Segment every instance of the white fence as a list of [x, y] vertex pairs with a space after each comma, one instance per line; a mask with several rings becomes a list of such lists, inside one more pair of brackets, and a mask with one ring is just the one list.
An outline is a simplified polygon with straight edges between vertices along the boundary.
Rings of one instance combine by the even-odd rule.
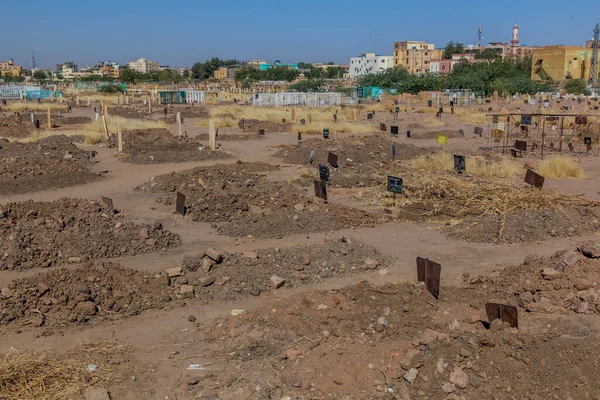
[[2, 85], [0, 88], [0, 100], [7, 100], [22, 99], [25, 95], [26, 92], [22, 86], [14, 86]]
[[203, 91], [189, 90], [184, 90], [185, 92], [185, 99], [188, 104], [200, 103], [204, 103], [205, 101], [205, 92]]
[[279, 93], [256, 93], [253, 97], [253, 105], [260, 107], [288, 107], [292, 106], [297, 107], [320, 107], [339, 106], [343, 104], [350, 104], [354, 101], [349, 97], [345, 96], [340, 93], [312, 93], [290, 92], [283, 92]]

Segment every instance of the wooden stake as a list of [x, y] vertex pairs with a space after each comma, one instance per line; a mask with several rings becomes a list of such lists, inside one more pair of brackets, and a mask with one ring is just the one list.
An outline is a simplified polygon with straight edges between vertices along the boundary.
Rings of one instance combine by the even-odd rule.
[[212, 150], [215, 150], [216, 148], [216, 136], [215, 127], [212, 119], [210, 120], [209, 121], [209, 145]]
[[181, 138], [182, 134], [182, 129], [181, 116], [179, 111], [178, 113], [177, 111], [176, 116], [178, 127], [178, 134]]
[[148, 101], [148, 113], [151, 114], [152, 114], [152, 101], [150, 98]]
[[48, 128], [50, 129], [52, 128], [51, 115], [50, 107], [48, 105], [47, 114], [48, 124]]
[[122, 133], [120, 127], [120, 117], [118, 120], [117, 134], [118, 138], [118, 152], [121, 153], [122, 153], [123, 149], [122, 144], [123, 146], [122, 139]]
[[105, 136], [108, 141], [109, 138], [109, 133], [106, 120], [106, 116], [103, 114], [102, 113], [103, 127], [104, 125]]
[[296, 121], [296, 108], [292, 108], [291, 115], [291, 121], [295, 123]]

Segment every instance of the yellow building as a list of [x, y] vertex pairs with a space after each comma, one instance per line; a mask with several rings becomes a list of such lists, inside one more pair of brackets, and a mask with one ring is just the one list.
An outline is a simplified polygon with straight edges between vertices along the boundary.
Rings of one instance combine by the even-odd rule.
[[442, 57], [442, 50], [435, 50], [435, 45], [421, 41], [405, 41], [403, 42], [395, 42], [393, 55], [394, 59], [394, 67], [401, 66], [407, 69], [410, 73], [419, 74], [429, 73], [430, 68], [430, 62], [433, 60], [440, 60]]
[[532, 64], [531, 79], [539, 81], [542, 80], [548, 80], [560, 82], [569, 79], [583, 79], [587, 81], [589, 79], [592, 53], [592, 49], [584, 47], [568, 46], [549, 46], [532, 49]]
[[109, 65], [104, 65], [100, 70], [102, 76], [106, 77], [119, 78], [120, 76], [120, 69], [116, 67]]
[[228, 68], [226, 67], [220, 67], [213, 74], [215, 79], [219, 80], [223, 80], [227, 79], [228, 75]]
[[0, 62], [0, 76], [5, 76], [20, 77], [22, 73], [22, 67], [17, 65], [14, 65], [14, 60], [10, 59], [4, 62]]

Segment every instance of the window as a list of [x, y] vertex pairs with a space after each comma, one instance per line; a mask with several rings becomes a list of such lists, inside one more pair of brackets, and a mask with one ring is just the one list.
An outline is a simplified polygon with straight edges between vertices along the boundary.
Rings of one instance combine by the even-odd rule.
[[396, 58], [398, 55], [398, 51], [396, 51], [395, 54]]
[[409, 50], [407, 50], [406, 54], [408, 57], [410, 53]]
[[427, 52], [425, 52], [425, 56], [428, 56], [430, 54]]

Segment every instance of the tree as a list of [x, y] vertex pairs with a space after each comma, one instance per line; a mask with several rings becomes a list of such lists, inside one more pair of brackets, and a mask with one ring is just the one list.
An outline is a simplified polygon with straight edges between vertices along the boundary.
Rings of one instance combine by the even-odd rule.
[[564, 90], [568, 92], [566, 93], [577, 95], [590, 95], [591, 93], [587, 86], [586, 82], [582, 79], [571, 79], [567, 80], [564, 86]]
[[60, 73], [58, 73], [56, 77], [58, 81], [59, 80], [63, 80], [64, 78], [64, 76]]
[[33, 78], [38, 80], [42, 80], [47, 78], [46, 72], [44, 71], [38, 70], [33, 73]]
[[205, 80], [211, 78], [216, 70], [221, 66], [225, 67], [230, 66], [241, 64], [239, 61], [234, 59], [230, 60], [223, 60], [214, 57], [209, 60], [203, 63], [198, 62], [193, 65], [192, 70], [192, 78], [200, 80]]
[[319, 79], [317, 80], [307, 80], [301, 81], [295, 84], [290, 85], [288, 88], [289, 91], [296, 92], [317, 92], [322, 90], [323, 81]]
[[331, 66], [326, 68], [326, 78], [329, 79], [338, 79], [343, 77], [343, 69], [340, 67], [331, 67]]
[[332, 61], [329, 62], [325, 65], [330, 65], [331, 66], [336, 64]]
[[171, 81], [171, 71], [170, 69], [166, 69], [159, 72], [158, 78], [159, 82], [166, 82]]
[[496, 60], [501, 58], [496, 49], [491, 48], [487, 48], [475, 54], [474, 59]]
[[451, 59], [453, 54], [463, 54], [466, 52], [462, 43], [455, 43], [451, 41], [446, 45], [446, 46], [443, 53], [443, 59]]

